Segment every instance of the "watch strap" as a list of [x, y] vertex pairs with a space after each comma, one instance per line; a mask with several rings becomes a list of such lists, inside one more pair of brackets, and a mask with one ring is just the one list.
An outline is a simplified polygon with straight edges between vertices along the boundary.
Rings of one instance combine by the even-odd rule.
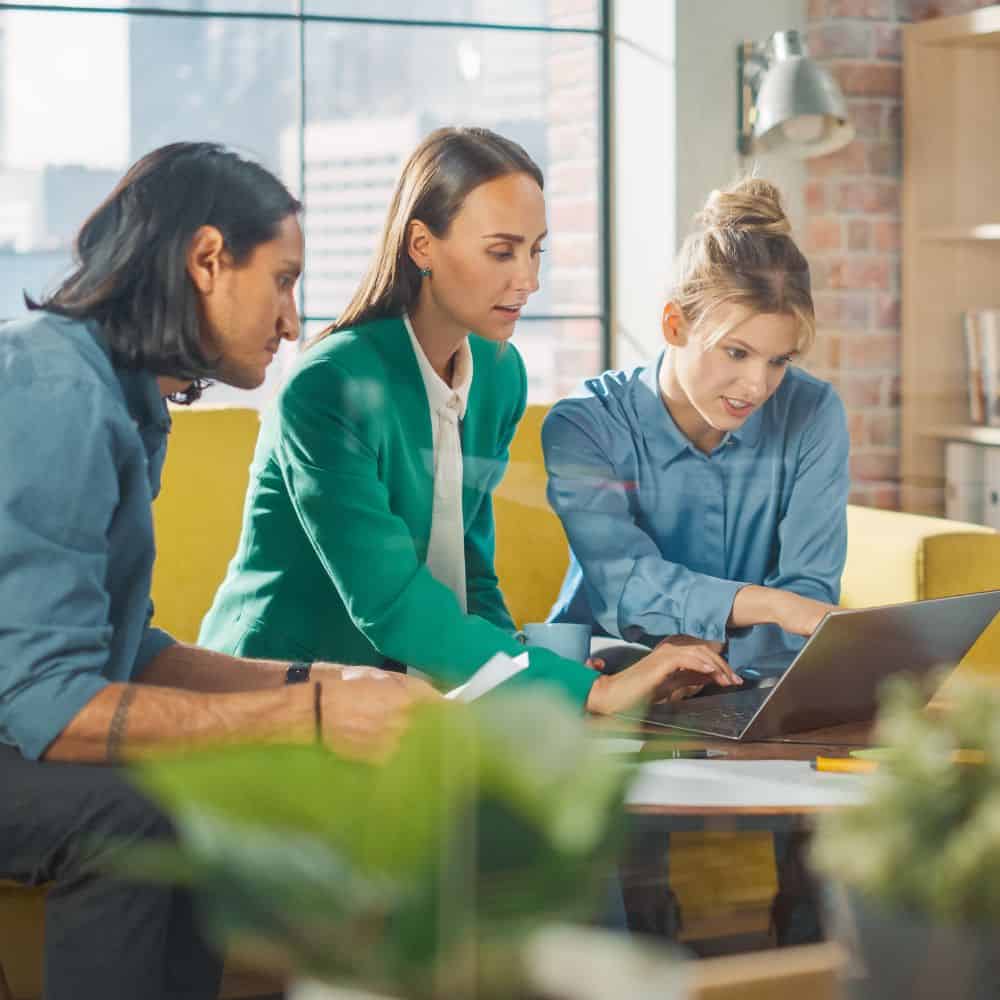
[[299, 660], [289, 664], [286, 670], [285, 684], [290, 684], [303, 683], [309, 681], [311, 671], [312, 661]]

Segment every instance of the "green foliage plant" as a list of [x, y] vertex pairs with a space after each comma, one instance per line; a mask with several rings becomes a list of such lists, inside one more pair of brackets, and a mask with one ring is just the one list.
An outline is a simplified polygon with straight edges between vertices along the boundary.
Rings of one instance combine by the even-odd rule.
[[471, 705], [437, 703], [419, 707], [395, 754], [379, 764], [347, 760], [320, 746], [233, 746], [143, 762], [134, 769], [137, 782], [176, 819], [179, 843], [132, 854], [130, 872], [195, 887], [206, 904], [209, 923], [220, 938], [263, 966], [409, 998], [512, 997], [523, 990], [520, 952], [532, 933], [547, 923], [590, 915], [618, 845], [628, 767], [593, 741], [578, 713], [557, 695], [537, 690], [495, 695]]
[[990, 925], [1000, 920], [1000, 690], [984, 685], [949, 685], [951, 707], [943, 714], [926, 710], [926, 694], [914, 683], [900, 679], [888, 687], [876, 731], [877, 742], [888, 750], [871, 781], [870, 793], [863, 805], [823, 816], [814, 843], [814, 860], [821, 871], [881, 905], [883, 910], [903, 912], [928, 921], [957, 925]]

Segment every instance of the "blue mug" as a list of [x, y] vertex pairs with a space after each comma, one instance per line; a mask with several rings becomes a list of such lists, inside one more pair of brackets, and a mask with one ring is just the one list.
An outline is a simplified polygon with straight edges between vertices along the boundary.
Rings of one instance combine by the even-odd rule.
[[585, 663], [590, 655], [591, 627], [583, 624], [569, 623], [528, 623], [517, 634], [517, 638], [528, 645], [540, 647], [551, 651], [565, 658]]

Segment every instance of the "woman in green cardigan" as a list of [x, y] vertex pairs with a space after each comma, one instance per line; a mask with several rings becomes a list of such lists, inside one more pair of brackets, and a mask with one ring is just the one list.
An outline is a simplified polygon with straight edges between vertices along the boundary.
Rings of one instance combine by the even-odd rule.
[[[494, 522], [491, 496], [506, 468], [509, 444], [526, 404], [526, 377], [521, 355], [507, 343], [526, 299], [538, 288], [539, 260], [546, 231], [542, 173], [520, 146], [484, 129], [447, 128], [428, 135], [403, 168], [373, 265], [340, 320], [311, 345], [264, 420], [255, 456], [239, 548], [202, 627], [199, 643], [221, 651], [255, 657], [280, 656], [382, 666], [407, 663], [444, 686], [459, 685], [496, 652], [522, 653], [494, 571]], [[695, 682], [739, 683], [724, 661], [707, 646], [663, 647], [619, 675], [609, 676], [540, 648], [529, 648], [530, 667], [510, 683], [554, 683], [579, 704], [599, 713], [615, 712], [644, 699], [663, 698]]]

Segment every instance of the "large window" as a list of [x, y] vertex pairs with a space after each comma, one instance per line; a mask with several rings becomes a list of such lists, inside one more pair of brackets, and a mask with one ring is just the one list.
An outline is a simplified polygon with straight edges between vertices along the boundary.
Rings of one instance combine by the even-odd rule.
[[[545, 170], [550, 233], [540, 288], [515, 334], [529, 369], [531, 398], [540, 401], [556, 398], [607, 362], [606, 225], [602, 75], [607, 41], [601, 0], [179, 0], [160, 2], [157, 14], [132, 12], [127, 2], [75, 3], [69, 12], [31, 3], [0, 3], [0, 319], [22, 313], [21, 289], [39, 295], [69, 267], [72, 234], [129, 163], [156, 146], [179, 139], [214, 139], [248, 152], [279, 173], [305, 203], [306, 267], [300, 302], [307, 332], [322, 328], [345, 306], [373, 251], [396, 177], [405, 157], [425, 133], [443, 124], [483, 124], [521, 142]], [[255, 399], [267, 398], [282, 373], [278, 368]], [[218, 386], [205, 399], [239, 399]]]

